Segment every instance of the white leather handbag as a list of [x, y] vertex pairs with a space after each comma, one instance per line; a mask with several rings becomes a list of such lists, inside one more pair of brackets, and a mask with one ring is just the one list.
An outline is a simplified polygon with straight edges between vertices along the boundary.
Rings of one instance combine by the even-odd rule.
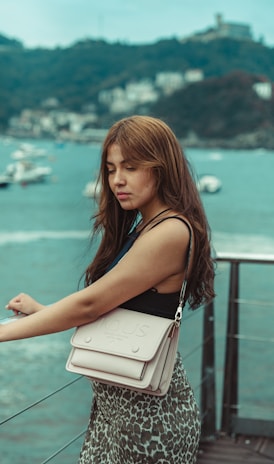
[[71, 340], [72, 349], [66, 365], [67, 370], [89, 377], [100, 382], [136, 390], [155, 395], [163, 395], [167, 392], [171, 379], [178, 346], [179, 331], [181, 315], [181, 307], [177, 312], [174, 320], [121, 308], [117, 308], [100, 317], [96, 321], [77, 328]]

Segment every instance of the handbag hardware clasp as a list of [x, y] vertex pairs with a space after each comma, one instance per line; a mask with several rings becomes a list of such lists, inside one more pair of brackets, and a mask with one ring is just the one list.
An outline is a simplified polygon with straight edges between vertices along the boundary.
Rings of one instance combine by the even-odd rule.
[[179, 327], [181, 322], [182, 316], [182, 308], [181, 304], [180, 304], [177, 309], [176, 311], [175, 318], [175, 326], [178, 327]]

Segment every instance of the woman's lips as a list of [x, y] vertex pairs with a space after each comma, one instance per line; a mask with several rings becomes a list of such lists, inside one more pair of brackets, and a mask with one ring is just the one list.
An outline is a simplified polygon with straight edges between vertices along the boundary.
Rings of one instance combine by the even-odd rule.
[[120, 201], [128, 199], [129, 195], [129, 193], [125, 192], [118, 192], [117, 195], [118, 200], [120, 200]]

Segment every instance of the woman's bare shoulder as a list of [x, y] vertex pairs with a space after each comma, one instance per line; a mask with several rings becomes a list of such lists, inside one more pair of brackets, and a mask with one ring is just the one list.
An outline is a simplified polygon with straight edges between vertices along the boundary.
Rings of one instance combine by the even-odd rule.
[[167, 216], [167, 217], [160, 221], [156, 224], [148, 231], [155, 236], [157, 235], [161, 236], [162, 235], [167, 239], [174, 240], [178, 240], [180, 243], [185, 240], [189, 241], [190, 235], [193, 235], [192, 227], [189, 221], [183, 216], [179, 214]]
[[[117, 264], [113, 269], [100, 279], [91, 287], [98, 289], [98, 300], [101, 306], [103, 301], [107, 308], [111, 304], [118, 305], [151, 288], [158, 288], [162, 291], [177, 291], [183, 278], [187, 259], [187, 253], [189, 245], [190, 234], [187, 225], [176, 218], [171, 218], [160, 223], [156, 226], [147, 231], [142, 233], [136, 240], [130, 249]], [[111, 295], [111, 301], [107, 295]], [[173, 282], [170, 284], [170, 278]]]

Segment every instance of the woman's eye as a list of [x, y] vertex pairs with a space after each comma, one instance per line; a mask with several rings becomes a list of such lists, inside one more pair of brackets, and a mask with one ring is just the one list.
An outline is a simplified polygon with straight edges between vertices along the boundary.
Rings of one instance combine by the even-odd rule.
[[136, 168], [132, 166], [128, 166], [125, 168], [129, 171], [134, 171]]

